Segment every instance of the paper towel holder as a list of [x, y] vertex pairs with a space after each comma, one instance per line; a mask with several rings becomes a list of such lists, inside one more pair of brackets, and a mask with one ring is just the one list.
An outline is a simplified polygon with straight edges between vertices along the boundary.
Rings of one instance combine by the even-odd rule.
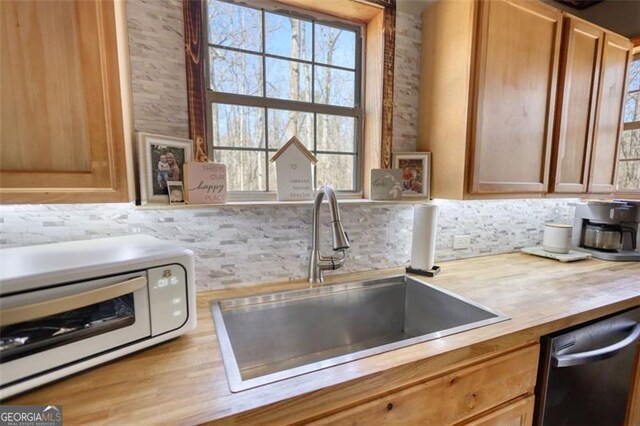
[[439, 266], [435, 265], [429, 270], [425, 270], [414, 268], [410, 266], [406, 267], [406, 272], [430, 277], [433, 277], [439, 273], [441, 268]]

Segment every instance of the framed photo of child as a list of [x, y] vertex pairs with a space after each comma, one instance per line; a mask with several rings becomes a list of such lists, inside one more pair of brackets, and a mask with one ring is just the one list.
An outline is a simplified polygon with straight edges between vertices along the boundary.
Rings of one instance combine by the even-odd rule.
[[430, 199], [430, 182], [431, 154], [428, 152], [402, 152], [393, 154], [393, 168], [402, 170], [402, 174], [403, 198], [421, 198]]
[[192, 148], [193, 144], [191, 140], [164, 136], [146, 133], [138, 133], [138, 152], [139, 164], [140, 198], [141, 204], [154, 203], [169, 203], [169, 187], [168, 182], [184, 182], [184, 164], [193, 160]]

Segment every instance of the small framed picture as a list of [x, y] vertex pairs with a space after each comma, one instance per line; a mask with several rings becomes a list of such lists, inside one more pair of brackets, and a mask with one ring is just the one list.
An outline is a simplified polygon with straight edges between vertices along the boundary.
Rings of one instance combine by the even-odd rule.
[[431, 154], [428, 152], [402, 152], [393, 154], [393, 168], [402, 170], [402, 176], [403, 198], [421, 198], [430, 199], [430, 164]]
[[167, 185], [169, 198], [169, 204], [185, 204], [184, 191], [183, 183], [180, 181], [167, 181]]
[[138, 142], [139, 174], [141, 203], [170, 203], [168, 182], [184, 182], [184, 164], [192, 160], [192, 150], [193, 144], [191, 140], [170, 137], [146, 133], [138, 133]]

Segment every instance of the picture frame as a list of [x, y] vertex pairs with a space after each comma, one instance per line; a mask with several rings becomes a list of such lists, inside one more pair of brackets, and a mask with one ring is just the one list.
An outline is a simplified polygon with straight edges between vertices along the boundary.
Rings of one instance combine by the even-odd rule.
[[169, 204], [173, 205], [176, 204], [185, 204], [185, 196], [183, 182], [181, 181], [167, 181], [167, 186], [169, 197]]
[[403, 198], [413, 198], [430, 199], [430, 183], [431, 161], [431, 152], [400, 152], [393, 154], [393, 169], [402, 169]]
[[170, 204], [167, 181], [184, 183], [184, 164], [193, 160], [193, 144], [192, 140], [139, 132], [138, 137], [138, 156], [139, 166], [140, 200], [141, 204], [154, 203]]

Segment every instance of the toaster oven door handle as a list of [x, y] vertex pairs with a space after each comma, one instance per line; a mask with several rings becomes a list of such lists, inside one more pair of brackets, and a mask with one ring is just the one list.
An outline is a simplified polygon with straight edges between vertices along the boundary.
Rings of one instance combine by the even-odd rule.
[[94, 304], [128, 294], [147, 286], [147, 280], [146, 276], [141, 276], [104, 287], [95, 289], [80, 293], [27, 305], [4, 309], [0, 313], [0, 325], [5, 326], [24, 322], [76, 309]]

